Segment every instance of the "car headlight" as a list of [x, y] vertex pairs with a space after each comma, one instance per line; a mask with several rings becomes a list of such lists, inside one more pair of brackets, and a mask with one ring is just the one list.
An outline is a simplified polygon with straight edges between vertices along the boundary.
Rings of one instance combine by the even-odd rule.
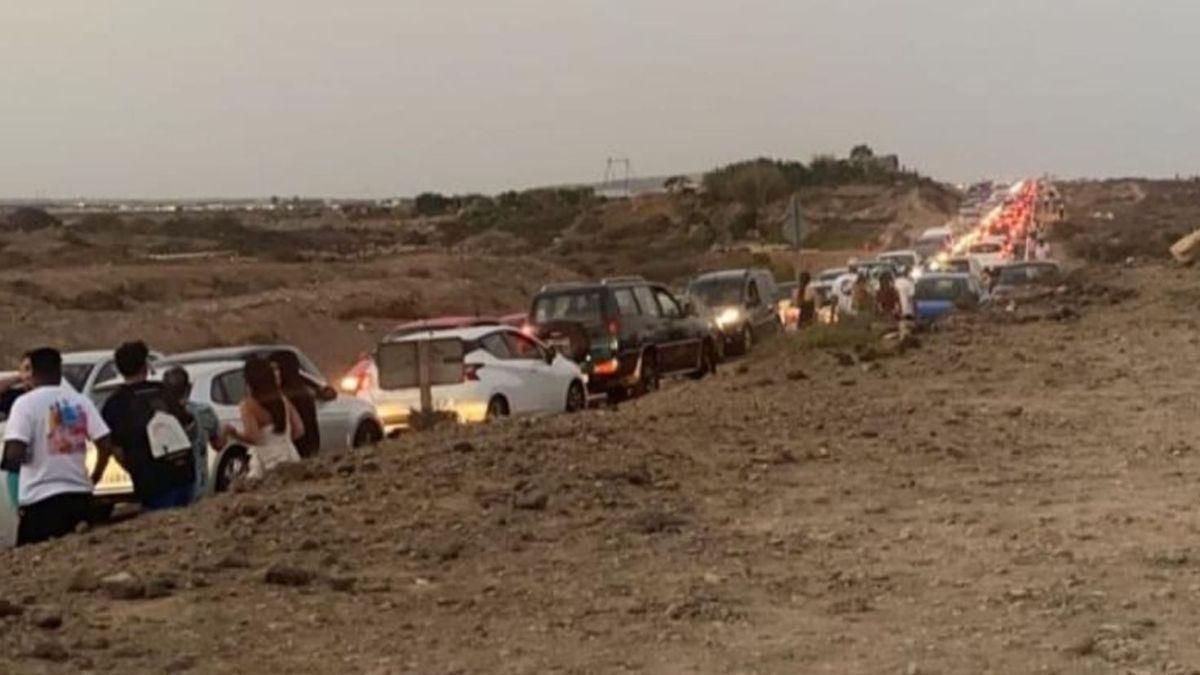
[[717, 315], [716, 320], [718, 327], [725, 328], [737, 323], [741, 320], [741, 314], [739, 310], [735, 308], [729, 308], [724, 310]]

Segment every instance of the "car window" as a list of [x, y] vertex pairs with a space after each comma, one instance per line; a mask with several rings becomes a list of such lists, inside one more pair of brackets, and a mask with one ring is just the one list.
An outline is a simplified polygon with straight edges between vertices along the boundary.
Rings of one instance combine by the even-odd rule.
[[211, 398], [214, 403], [221, 405], [237, 405], [245, 398], [245, 383], [243, 371], [239, 369], [227, 372], [215, 378], [212, 383]]
[[760, 304], [761, 300], [757, 282], [752, 279], [749, 283], [747, 293], [748, 303], [751, 307]]
[[571, 290], [540, 295], [534, 302], [533, 317], [536, 323], [543, 324], [555, 321], [602, 321], [604, 304], [601, 292], [596, 290]]
[[107, 382], [116, 378], [118, 374], [115, 364], [115, 361], [107, 361], [99, 368], [94, 381], [95, 384], [99, 384]]
[[650, 316], [661, 316], [661, 312], [659, 307], [650, 288], [646, 286], [638, 286], [634, 288], [634, 292], [644, 314]]
[[631, 289], [624, 288], [614, 290], [614, 296], [618, 306], [619, 313], [623, 316], [636, 316], [640, 314], [637, 302]]
[[662, 309], [663, 316], [670, 318], [679, 318], [683, 316], [682, 309], [671, 295], [662, 289], [655, 289], [654, 293], [659, 305]]
[[62, 377], [78, 392], [83, 392], [83, 389], [93, 368], [91, 364], [64, 364], [62, 368]]
[[513, 357], [509, 347], [509, 343], [505, 339], [503, 333], [494, 333], [484, 337], [480, 341], [482, 348], [495, 357], [499, 359], [508, 359]]
[[508, 345], [509, 350], [512, 355], [511, 358], [525, 360], [537, 360], [545, 358], [540, 346], [531, 339], [524, 335], [510, 332], [504, 334], [504, 338]]

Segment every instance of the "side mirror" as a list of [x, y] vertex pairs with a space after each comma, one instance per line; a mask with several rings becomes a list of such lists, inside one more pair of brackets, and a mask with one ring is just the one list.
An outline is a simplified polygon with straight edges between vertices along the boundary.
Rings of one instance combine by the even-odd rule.
[[338, 398], [338, 393], [332, 386], [326, 385], [317, 390], [316, 398], [323, 402], [327, 402], [335, 400]]

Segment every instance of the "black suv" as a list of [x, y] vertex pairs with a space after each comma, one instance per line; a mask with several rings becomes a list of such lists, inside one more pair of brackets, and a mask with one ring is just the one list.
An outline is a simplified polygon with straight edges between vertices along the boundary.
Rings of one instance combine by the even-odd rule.
[[543, 341], [579, 363], [588, 375], [588, 390], [594, 394], [606, 394], [610, 400], [619, 400], [630, 394], [640, 394], [656, 389], [662, 376], [685, 374], [698, 378], [715, 371], [717, 358], [713, 335], [707, 322], [695, 316], [688, 306], [680, 302], [665, 288], [638, 277], [623, 277], [594, 282], [553, 284], [542, 288], [533, 301], [528, 323]]
[[711, 319], [718, 327], [729, 351], [733, 353], [747, 354], [758, 339], [780, 332], [781, 326], [778, 310], [778, 292], [773, 273], [764, 269], [735, 269], [705, 273], [695, 278], [688, 284], [687, 295], [711, 314]]

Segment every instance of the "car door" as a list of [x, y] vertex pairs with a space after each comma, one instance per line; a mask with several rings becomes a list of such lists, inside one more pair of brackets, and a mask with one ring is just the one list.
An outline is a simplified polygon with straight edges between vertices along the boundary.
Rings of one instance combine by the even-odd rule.
[[642, 316], [644, 346], [654, 345], [657, 356], [657, 366], [660, 373], [673, 371], [677, 357], [669, 340], [668, 323], [663, 319], [661, 310], [650, 287], [645, 285], [633, 286], [633, 292], [636, 297]]
[[203, 392], [198, 391], [193, 394], [193, 398], [201, 402], [206, 402], [211, 404], [219, 420], [230, 423], [241, 429], [242, 425], [240, 412], [238, 406], [245, 396], [246, 388], [243, 370], [239, 368], [234, 368], [213, 376], [207, 394], [207, 401], [204, 400]]
[[668, 334], [667, 338], [672, 356], [671, 370], [675, 372], [696, 370], [699, 366], [701, 355], [703, 336], [695, 330], [681, 304], [664, 288], [654, 288], [653, 293], [662, 313], [662, 319], [666, 324]]
[[506, 331], [504, 335], [512, 359], [523, 372], [522, 398], [525, 402], [526, 410], [530, 412], [559, 411], [565, 406], [566, 394], [569, 383], [560, 370], [553, 367], [550, 357], [562, 358], [531, 338], [516, 331]]
[[480, 338], [479, 342], [481, 346], [495, 361], [486, 365], [480, 372], [480, 377], [486, 381], [493, 390], [490, 395], [501, 395], [507, 400], [510, 414], [519, 414], [529, 412], [536, 409], [536, 395], [531, 391], [530, 382], [532, 375], [528, 359], [519, 358], [513, 347], [507, 330], [498, 330]]
[[765, 327], [766, 304], [759, 281], [755, 275], [750, 275], [747, 280], [747, 285], [744, 293], [746, 300], [746, 309], [749, 320], [756, 334], [761, 336]]

